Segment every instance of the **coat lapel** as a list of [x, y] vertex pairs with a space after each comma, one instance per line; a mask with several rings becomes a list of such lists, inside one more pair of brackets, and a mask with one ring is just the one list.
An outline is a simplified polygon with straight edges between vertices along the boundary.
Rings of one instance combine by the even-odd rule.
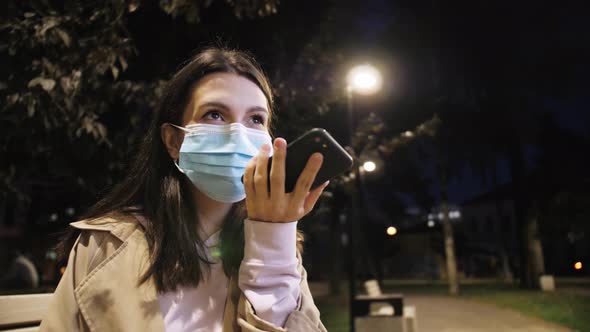
[[75, 291], [76, 298], [81, 312], [91, 331], [164, 331], [164, 324], [156, 290], [152, 279], [138, 286], [138, 276], [142, 276], [149, 266], [147, 243], [140, 229], [135, 229], [126, 241], [107, 259], [82, 281]]

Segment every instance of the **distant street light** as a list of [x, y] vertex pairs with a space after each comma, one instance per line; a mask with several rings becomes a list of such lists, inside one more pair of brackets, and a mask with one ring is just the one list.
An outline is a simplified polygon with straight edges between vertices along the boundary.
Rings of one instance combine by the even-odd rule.
[[387, 228], [387, 233], [389, 236], [393, 236], [397, 234], [397, 232], [398, 232], [396, 227], [392, 226], [391, 226]]
[[[432, 220], [437, 219], [440, 221], [442, 221], [444, 217], [444, 216], [443, 212], [440, 212], [436, 214], [433, 213], [429, 213], [427, 216], [428, 220]], [[451, 210], [453, 211], [449, 211], [448, 216], [452, 220], [461, 218], [461, 212], [457, 210]]]
[[579, 261], [574, 264], [574, 269], [577, 270], [581, 270], [583, 266], [582, 264], [583, 263]]
[[373, 172], [376, 168], [376, 164], [372, 161], [368, 161], [364, 162], [363, 166], [362, 166], [365, 171], [369, 172]]
[[381, 89], [382, 83], [382, 78], [380, 72], [373, 66], [369, 64], [364, 64], [353, 67], [349, 72], [347, 76], [348, 88], [353, 91], [362, 95], [369, 95], [373, 94], [377, 92]]
[[72, 216], [75, 214], [75, 209], [71, 207], [67, 208], [65, 211], [66, 215], [71, 217]]
[[458, 211], [450, 211], [449, 214], [449, 218], [452, 219], [457, 219], [461, 217], [461, 213]]

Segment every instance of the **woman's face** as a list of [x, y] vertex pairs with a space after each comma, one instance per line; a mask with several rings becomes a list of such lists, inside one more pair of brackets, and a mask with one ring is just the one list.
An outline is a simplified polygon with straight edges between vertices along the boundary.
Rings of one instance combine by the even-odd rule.
[[183, 126], [200, 123], [221, 125], [233, 123], [240, 123], [249, 128], [268, 131], [269, 113], [267, 99], [262, 91], [256, 84], [244, 77], [230, 73], [215, 73], [203, 77], [192, 91], [191, 99], [183, 116]]
[[[251, 81], [238, 75], [229, 73], [215, 73], [203, 77], [192, 91], [190, 101], [183, 115], [182, 126], [201, 123], [219, 125], [234, 123], [240, 123], [247, 127], [268, 132], [269, 112], [267, 98], [259, 87]], [[180, 149], [185, 133], [165, 123], [161, 128], [161, 134], [162, 140], [170, 156], [174, 160], [178, 159]]]

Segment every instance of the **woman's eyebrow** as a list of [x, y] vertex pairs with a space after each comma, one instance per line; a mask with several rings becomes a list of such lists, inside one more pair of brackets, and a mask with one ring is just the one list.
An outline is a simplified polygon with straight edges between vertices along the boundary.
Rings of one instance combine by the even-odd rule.
[[200, 105], [199, 104], [199, 108], [208, 107], [215, 107], [220, 108], [224, 110], [226, 110], [230, 108], [226, 105], [222, 103], [218, 102], [206, 102]]
[[268, 113], [267, 109], [263, 107], [257, 106], [256, 106], [249, 108], [247, 111], [247, 113], [256, 112], [261, 112]]
[[[215, 107], [219, 108], [224, 111], [229, 110], [229, 107], [221, 102], [212, 101], [210, 102], [206, 102], [198, 106], [200, 107], [197, 108], [211, 107]], [[259, 106], [253, 106], [247, 110], [247, 113], [256, 112], [261, 112], [268, 113], [268, 111], [266, 108]]]

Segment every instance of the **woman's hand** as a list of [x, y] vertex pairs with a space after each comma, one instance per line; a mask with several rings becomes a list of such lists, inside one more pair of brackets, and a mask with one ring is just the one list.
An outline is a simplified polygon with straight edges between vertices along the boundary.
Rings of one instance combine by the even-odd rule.
[[[258, 155], [251, 160], [246, 167], [244, 178], [244, 183], [246, 194], [246, 203], [248, 219], [271, 222], [290, 222], [299, 220], [311, 211], [329, 181], [310, 191], [312, 185], [323, 161], [323, 156], [319, 153], [314, 153], [309, 159], [304, 169], [297, 180], [294, 190], [290, 193], [285, 193], [285, 178], [286, 140], [277, 137], [274, 141], [274, 154], [269, 178], [268, 173], [268, 164], [270, 148], [267, 144], [263, 145]], [[268, 181], [270, 181], [270, 192], [268, 192]]]

